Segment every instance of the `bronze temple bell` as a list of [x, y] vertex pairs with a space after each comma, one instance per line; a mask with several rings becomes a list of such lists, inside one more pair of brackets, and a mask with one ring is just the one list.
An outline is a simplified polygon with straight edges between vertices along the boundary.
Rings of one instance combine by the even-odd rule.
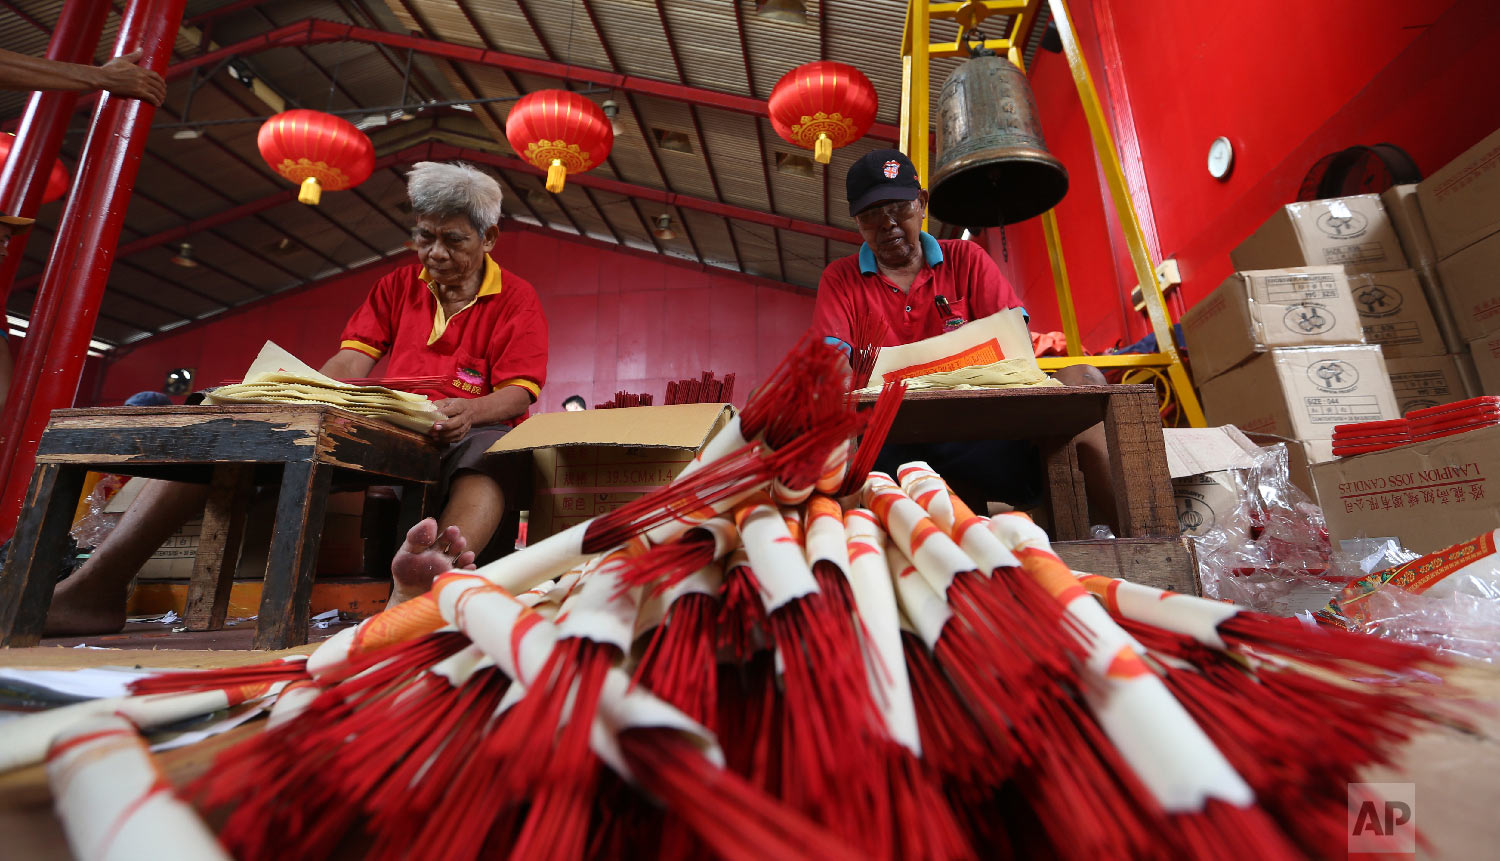
[[1033, 95], [1025, 74], [1009, 61], [977, 46], [968, 60], [946, 79], [939, 96], [937, 125], [938, 153], [930, 184], [930, 214], [945, 223], [970, 228], [993, 227], [1019, 222], [1037, 216], [1059, 203], [1068, 190], [1067, 169], [1045, 147]]

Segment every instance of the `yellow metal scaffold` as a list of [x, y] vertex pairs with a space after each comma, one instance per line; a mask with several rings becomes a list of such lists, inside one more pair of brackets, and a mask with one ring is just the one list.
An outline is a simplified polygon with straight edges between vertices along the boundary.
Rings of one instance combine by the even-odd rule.
[[[1042, 220], [1067, 342], [1068, 357], [1040, 358], [1041, 367], [1051, 370], [1082, 362], [1101, 368], [1163, 369], [1182, 418], [1193, 427], [1206, 426], [1201, 408], [1175, 344], [1156, 267], [1152, 261], [1127, 187], [1116, 147], [1075, 32], [1065, 0], [1046, 0], [1050, 6], [1118, 219], [1128, 248], [1158, 348], [1158, 353], [1084, 357], [1054, 210], [1043, 213]], [[964, 0], [958, 3], [909, 0], [902, 49], [902, 105], [899, 147], [913, 160], [924, 188], [928, 180], [930, 109], [930, 59], [968, 55], [969, 35], [987, 18], [998, 15], [1009, 17], [1004, 38], [986, 38], [982, 45], [1025, 71], [1023, 49], [1036, 22], [1043, 0]], [[932, 43], [930, 33], [932, 20], [955, 20], [960, 29], [953, 42]]]

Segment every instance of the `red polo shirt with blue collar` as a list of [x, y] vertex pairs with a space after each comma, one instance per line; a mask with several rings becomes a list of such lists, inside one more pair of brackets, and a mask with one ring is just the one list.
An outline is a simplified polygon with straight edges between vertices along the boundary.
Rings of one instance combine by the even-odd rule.
[[[822, 273], [815, 301], [811, 331], [847, 352], [851, 349], [851, 332], [861, 307], [883, 319], [888, 332], [884, 346], [903, 345], [945, 333], [945, 321], [954, 314], [967, 323], [1009, 308], [1021, 308], [1019, 297], [984, 249], [968, 240], [938, 240], [924, 231], [920, 235], [925, 264], [906, 294], [879, 272], [873, 250], [865, 243], [857, 254], [834, 261]], [[938, 296], [946, 298], [949, 307], [946, 314], [938, 307]]]
[[483, 283], [473, 301], [450, 316], [445, 315], [430, 276], [423, 266], [401, 267], [381, 278], [343, 329], [340, 347], [359, 351], [376, 359], [386, 358], [386, 377], [440, 377], [437, 384], [413, 387], [409, 390], [435, 400], [454, 397], [477, 398], [514, 384], [526, 390], [534, 403], [545, 380], [548, 351], [546, 321], [534, 287], [487, 256]]

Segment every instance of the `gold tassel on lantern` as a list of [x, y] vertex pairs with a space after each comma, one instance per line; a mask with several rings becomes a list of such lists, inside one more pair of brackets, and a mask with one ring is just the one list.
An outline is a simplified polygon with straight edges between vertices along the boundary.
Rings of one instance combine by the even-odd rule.
[[567, 174], [567, 169], [560, 159], [554, 159], [548, 168], [545, 186], [548, 191], [555, 194], [563, 190]]
[[814, 155], [815, 161], [821, 164], [826, 164], [830, 163], [833, 147], [833, 143], [826, 133], [820, 133], [814, 144]]
[[318, 205], [320, 202], [322, 188], [317, 178], [313, 177], [308, 177], [301, 182], [298, 197], [298, 201], [304, 204], [311, 205]]

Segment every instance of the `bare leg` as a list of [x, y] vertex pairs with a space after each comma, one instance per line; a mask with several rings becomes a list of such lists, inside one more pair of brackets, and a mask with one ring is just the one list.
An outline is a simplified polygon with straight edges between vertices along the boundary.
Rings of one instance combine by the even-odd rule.
[[1120, 535], [1120, 522], [1116, 508], [1112, 473], [1109, 461], [1104, 424], [1100, 423], [1089, 428], [1075, 438], [1079, 468], [1083, 474], [1092, 523], [1103, 523], [1109, 525], [1116, 535]]
[[[438, 521], [427, 520], [413, 528], [392, 562], [392, 572], [395, 583], [388, 607], [429, 590], [434, 577], [441, 572], [471, 563], [474, 555], [484, 549], [498, 528], [504, 509], [504, 495], [498, 483], [487, 475], [471, 471], [464, 471], [455, 475], [450, 483], [448, 499]], [[455, 560], [471, 548], [466, 562], [458, 565]], [[431, 531], [422, 530], [425, 523], [434, 523]]]
[[145, 484], [116, 527], [95, 550], [83, 566], [55, 587], [45, 626], [46, 636], [117, 633], [124, 625], [129, 583], [160, 545], [196, 513], [203, 511], [208, 491], [206, 485], [147, 479]]

